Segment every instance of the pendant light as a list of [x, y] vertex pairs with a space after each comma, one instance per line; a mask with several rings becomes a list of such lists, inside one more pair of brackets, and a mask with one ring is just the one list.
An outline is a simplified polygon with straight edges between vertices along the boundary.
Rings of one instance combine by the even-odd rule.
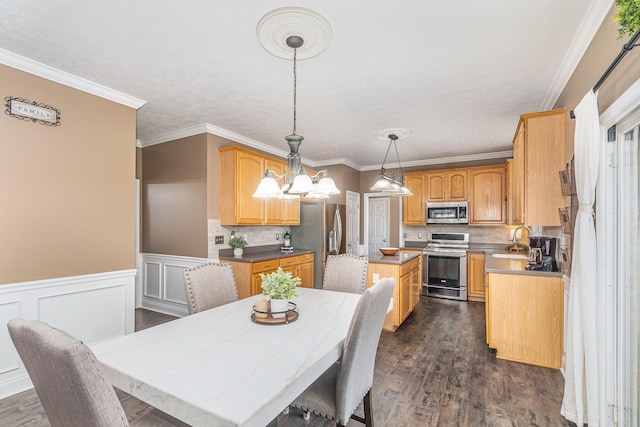
[[[382, 140], [381, 136], [386, 136], [389, 140], [389, 144], [381, 166], [379, 178], [370, 189], [372, 191], [376, 191], [395, 196], [410, 196], [414, 194], [405, 185], [404, 181], [405, 181], [399, 156], [396, 141], [401, 138], [407, 137], [411, 133], [409, 130], [401, 129], [391, 129], [389, 130], [381, 131], [377, 133], [378, 138]], [[400, 171], [400, 175], [399, 177], [394, 173], [388, 174], [384, 167], [385, 162], [392, 145], [394, 146]]]
[[[287, 48], [293, 50], [293, 133], [285, 137], [290, 150], [287, 159], [287, 167], [283, 175], [279, 175], [273, 171], [267, 169], [253, 196], [257, 198], [298, 198], [304, 194], [308, 198], [327, 198], [331, 195], [339, 194], [340, 191], [326, 169], [319, 172], [313, 176], [309, 176], [302, 165], [299, 148], [304, 137], [296, 134], [297, 112], [297, 58], [298, 50], [304, 46], [304, 38], [299, 35], [288, 35], [285, 41]], [[262, 18], [258, 25], [258, 36], [263, 47], [276, 56], [283, 57], [282, 52], [284, 45], [273, 46], [273, 40], [278, 38], [271, 36], [270, 31], [277, 35], [286, 31], [289, 34], [293, 31], [287, 29], [283, 31], [287, 19], [299, 20], [296, 28], [304, 32], [302, 21], [313, 19], [315, 25], [309, 25], [316, 31], [324, 30], [330, 34], [330, 27], [324, 18], [309, 10], [300, 8], [282, 8], [269, 13]], [[317, 49], [313, 53], [314, 57], [327, 47], [317, 44], [310, 49]], [[285, 178], [285, 184], [280, 188], [276, 180]], [[324, 33], [324, 40], [329, 39]], [[322, 50], [317, 50], [319, 45]]]

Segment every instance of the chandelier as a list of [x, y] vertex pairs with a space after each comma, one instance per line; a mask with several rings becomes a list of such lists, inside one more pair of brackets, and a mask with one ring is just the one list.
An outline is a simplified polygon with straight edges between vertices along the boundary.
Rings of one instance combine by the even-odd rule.
[[[297, 8], [282, 8], [271, 12], [264, 16], [258, 25], [258, 36], [260, 41], [267, 50], [277, 56], [283, 57], [283, 49], [293, 50], [293, 133], [285, 137], [290, 150], [287, 159], [287, 166], [284, 174], [280, 175], [274, 171], [267, 169], [252, 197], [259, 198], [299, 198], [303, 195], [308, 198], [327, 198], [331, 195], [339, 194], [340, 191], [326, 169], [322, 170], [314, 175], [309, 176], [302, 165], [299, 149], [304, 136], [296, 134], [297, 110], [297, 59], [298, 51], [304, 44], [304, 40], [301, 35], [287, 35], [285, 42], [288, 49], [280, 44], [276, 46], [270, 44], [277, 40], [279, 33], [283, 33], [286, 25], [286, 18], [295, 19], [297, 24], [297, 30], [304, 32], [304, 27], [301, 22], [312, 19], [316, 24], [319, 22], [326, 26], [312, 25], [314, 29], [323, 28], [330, 33], [330, 26], [321, 16], [307, 9]], [[319, 42], [311, 45], [312, 53], [307, 52], [307, 57], [314, 56], [323, 51], [326, 45], [318, 51]], [[285, 178], [284, 184], [281, 188], [276, 181]], [[292, 31], [287, 29], [288, 34]], [[272, 37], [275, 32], [276, 37]], [[322, 34], [326, 39], [326, 34]]]
[[[376, 191], [395, 196], [410, 196], [414, 194], [405, 185], [405, 179], [402, 170], [396, 142], [399, 139], [404, 138], [410, 134], [410, 130], [396, 129], [377, 132], [378, 139], [385, 136], [389, 139], [389, 144], [381, 166], [379, 178], [370, 189], [372, 191]], [[391, 147], [392, 145], [394, 146], [400, 171], [400, 175], [399, 176], [394, 173], [389, 174], [385, 169], [384, 165]]]

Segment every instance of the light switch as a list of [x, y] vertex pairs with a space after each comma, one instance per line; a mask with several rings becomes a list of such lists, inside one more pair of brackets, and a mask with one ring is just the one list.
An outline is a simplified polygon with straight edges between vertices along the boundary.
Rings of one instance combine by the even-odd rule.
[[224, 244], [224, 235], [216, 235], [215, 238], [215, 244]]

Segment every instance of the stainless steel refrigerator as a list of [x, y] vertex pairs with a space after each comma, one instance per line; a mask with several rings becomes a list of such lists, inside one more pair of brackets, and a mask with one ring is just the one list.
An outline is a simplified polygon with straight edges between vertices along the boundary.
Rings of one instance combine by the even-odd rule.
[[333, 203], [319, 202], [300, 202], [300, 225], [291, 227], [291, 245], [297, 248], [314, 250], [314, 287], [321, 289], [325, 262], [328, 255], [346, 253], [346, 240], [345, 236], [346, 228], [345, 220], [346, 206]]

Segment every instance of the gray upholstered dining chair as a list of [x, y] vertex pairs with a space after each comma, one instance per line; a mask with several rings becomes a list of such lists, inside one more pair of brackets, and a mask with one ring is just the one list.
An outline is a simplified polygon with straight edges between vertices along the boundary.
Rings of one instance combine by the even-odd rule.
[[65, 332], [38, 321], [28, 321], [19, 318], [10, 320], [7, 324], [11, 338], [24, 364], [52, 427], [115, 426], [128, 426], [129, 422], [114, 389], [101, 372], [100, 365], [92, 351], [79, 340], [72, 337]]
[[238, 300], [238, 294], [231, 264], [205, 263], [189, 269], [184, 269], [183, 276], [188, 309], [189, 315], [206, 310]]
[[[333, 420], [340, 426], [346, 426], [349, 419], [352, 418], [369, 426], [373, 425], [371, 398], [376, 353], [381, 331], [395, 284], [395, 278], [385, 278], [366, 290], [359, 302], [353, 317], [343, 348], [342, 358], [332, 366], [294, 401], [291, 405], [305, 411], [305, 418], [308, 418], [309, 411]], [[364, 419], [353, 413], [362, 400], [364, 407]]]
[[340, 255], [330, 255], [327, 257], [323, 282], [323, 289], [337, 291], [355, 293], [365, 293], [368, 267], [368, 259], [349, 254], [342, 254]]

